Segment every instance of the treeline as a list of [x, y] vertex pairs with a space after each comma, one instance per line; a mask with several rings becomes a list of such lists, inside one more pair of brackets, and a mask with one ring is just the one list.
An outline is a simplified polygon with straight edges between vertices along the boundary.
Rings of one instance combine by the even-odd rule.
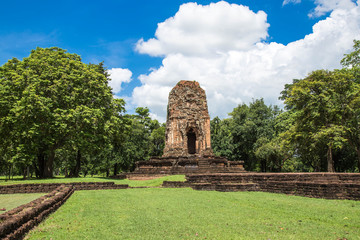
[[[62, 49], [54, 48], [39, 48], [32, 51], [29, 57], [20, 60], [13, 58], [0, 67], [0, 175], [20, 175], [44, 178], [62, 175], [73, 177], [100, 174], [112, 175], [133, 170], [135, 161], [148, 159], [152, 156], [161, 156], [164, 147], [165, 125], [151, 119], [147, 108], [137, 108], [134, 114], [125, 114], [125, 100], [115, 98], [109, 85], [109, 76], [103, 64], [84, 64], [78, 55], [69, 53]], [[284, 101], [285, 109], [266, 105], [262, 99], [253, 100], [250, 104], [242, 104], [233, 109], [228, 118], [222, 120], [216, 117], [211, 121], [212, 147], [216, 155], [224, 156], [231, 160], [244, 160], [246, 170], [267, 172], [322, 171], [357, 172], [360, 168], [360, 41], [354, 41], [354, 51], [346, 55], [341, 62], [343, 69], [331, 71], [320, 70], [310, 73], [306, 78], [294, 80], [292, 84], [286, 85], [280, 97]]]
[[237, 107], [229, 114], [230, 118], [221, 120], [216, 117], [211, 122], [212, 144], [213, 149], [216, 154], [232, 160], [245, 160], [245, 169], [249, 171], [276, 172], [284, 171], [288, 172], [299, 171], [358, 172], [360, 168], [360, 41], [354, 40], [354, 51], [343, 58], [341, 62], [343, 69], [330, 71], [320, 70], [310, 73], [305, 79], [295, 79], [292, 84], [286, 85], [280, 97], [284, 102], [286, 110], [281, 110], [276, 106], [267, 106], [262, 99], [254, 101], [248, 105], [244, 104]]
[[54, 47], [45, 49], [41, 48], [32, 51], [29, 57], [20, 60], [13, 58], [0, 67], [0, 175], [12, 175], [35, 176], [39, 178], [45, 178], [60, 174], [70, 177], [75, 177], [81, 175], [107, 173], [105, 175], [116, 174], [120, 171], [128, 171], [132, 169], [135, 161], [144, 159], [161, 154], [164, 143], [165, 126], [157, 121], [150, 119], [148, 108], [137, 108], [135, 114], [125, 114], [125, 100], [114, 98], [112, 91], [108, 84], [109, 76], [102, 63], [98, 64], [83, 64], [79, 55], [69, 53], [59, 48]]

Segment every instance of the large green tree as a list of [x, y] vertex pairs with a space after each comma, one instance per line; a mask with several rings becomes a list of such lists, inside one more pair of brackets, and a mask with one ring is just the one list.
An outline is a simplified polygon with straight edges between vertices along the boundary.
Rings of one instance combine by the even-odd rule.
[[358, 162], [358, 169], [360, 172], [360, 97], [359, 93], [360, 75], [360, 40], [354, 40], [353, 51], [348, 54], [345, 54], [345, 57], [341, 60], [341, 64], [349, 71], [350, 71], [352, 75], [351, 80], [357, 85], [354, 88], [353, 95], [351, 96], [352, 100], [348, 107], [347, 115], [348, 113], [348, 119], [345, 123], [347, 131], [347, 138], [350, 144], [355, 150], [357, 154]]
[[11, 161], [24, 162], [28, 165], [33, 160], [38, 177], [52, 177], [56, 150], [67, 144], [73, 144], [79, 150], [88, 147], [91, 142], [99, 142], [105, 136], [105, 126], [114, 114], [115, 109], [119, 108], [119, 104], [114, 102], [111, 89], [108, 85], [108, 78], [104, 73], [102, 65], [84, 64], [78, 55], [69, 53], [62, 49], [55, 47], [51, 48], [38, 48], [32, 51], [30, 55], [21, 61], [15, 58], [10, 60], [0, 67], [0, 139], [1, 151], [9, 153]]
[[335, 172], [335, 165], [333, 156], [334, 150], [342, 148], [348, 141], [353, 142], [349, 136], [356, 130], [350, 123], [358, 116], [353, 111], [357, 112], [356, 106], [358, 106], [360, 87], [354, 80], [352, 72], [347, 69], [330, 71], [320, 70], [312, 72], [309, 76], [301, 80], [294, 80], [293, 84], [287, 85], [283, 94], [283, 98], [288, 109], [294, 112], [295, 120], [295, 128], [292, 133], [292, 140], [299, 143], [298, 146], [307, 146], [307, 152], [313, 152], [323, 148], [326, 146], [327, 150], [326, 154], [327, 162], [327, 171], [331, 172]]

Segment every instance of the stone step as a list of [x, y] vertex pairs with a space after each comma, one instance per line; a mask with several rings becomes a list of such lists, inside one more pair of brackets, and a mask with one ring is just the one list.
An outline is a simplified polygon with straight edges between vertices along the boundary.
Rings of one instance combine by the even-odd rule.
[[195, 190], [204, 190], [206, 191], [215, 190], [215, 186], [216, 187], [214, 184], [208, 183], [197, 183], [195, 184], [191, 184], [190, 187]]
[[215, 186], [215, 190], [217, 191], [226, 192], [243, 191], [258, 191], [259, 189], [257, 184], [253, 183], [245, 183], [235, 184], [231, 184], [227, 183], [229, 184], [216, 184]]
[[200, 160], [199, 159], [198, 164], [199, 169], [203, 169], [211, 167], [210, 166], [209, 162], [205, 160]]

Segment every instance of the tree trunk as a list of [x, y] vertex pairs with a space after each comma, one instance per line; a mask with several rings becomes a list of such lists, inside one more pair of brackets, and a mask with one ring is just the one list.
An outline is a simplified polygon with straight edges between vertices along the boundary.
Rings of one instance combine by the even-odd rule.
[[10, 175], [13, 180], [13, 163], [11, 165], [10, 172], [9, 181], [10, 179]]
[[118, 163], [115, 163], [114, 168], [114, 176], [116, 176], [118, 172]]
[[331, 146], [328, 147], [327, 156], [327, 161], [328, 165], [327, 170], [329, 172], [335, 172], [334, 165], [332, 150]]
[[267, 168], [267, 161], [265, 160], [261, 160], [260, 162], [261, 168], [261, 172], [266, 172]]
[[75, 167], [71, 169], [69, 176], [70, 177], [79, 177], [80, 170], [81, 166], [81, 153], [79, 149], [77, 152], [76, 160], [76, 164]]
[[76, 161], [76, 165], [74, 171], [74, 177], [79, 177], [79, 175], [81, 167], [81, 153], [79, 149], [77, 152]]
[[35, 176], [36, 178], [40, 178], [38, 166], [37, 166], [36, 162], [33, 162], [33, 167], [35, 172]]
[[69, 168], [65, 167], [64, 172], [65, 178], [69, 177], [68, 169]]
[[9, 175], [8, 180], [12, 179], [11, 178], [11, 172], [12, 166], [13, 165], [9, 166], [8, 177]]
[[27, 174], [28, 176], [27, 172], [27, 168], [23, 168], [23, 179], [26, 180], [27, 178]]
[[53, 176], [53, 164], [55, 156], [55, 150], [51, 150], [48, 156], [47, 161], [44, 161], [43, 178], [52, 178]]
[[44, 174], [45, 162], [45, 157], [43, 153], [39, 153], [41, 154], [38, 154], [37, 158], [38, 162], [37, 165], [39, 165], [35, 168], [36, 174], [36, 176], [39, 178], [44, 178]]

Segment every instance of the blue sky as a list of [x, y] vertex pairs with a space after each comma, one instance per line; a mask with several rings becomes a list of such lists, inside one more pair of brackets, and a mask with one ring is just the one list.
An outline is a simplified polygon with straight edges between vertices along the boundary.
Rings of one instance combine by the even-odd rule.
[[[2, 1], [0, 16], [0, 66], [13, 57], [21, 59], [29, 55], [30, 51], [35, 48], [56, 46], [80, 55], [85, 63], [97, 63], [103, 61], [109, 70], [113, 69], [114, 84], [118, 84], [116, 96], [125, 97], [130, 113], [136, 106], [148, 106], [155, 117], [162, 121], [165, 119], [167, 95], [172, 86], [181, 79], [198, 80], [207, 92], [211, 117], [219, 116], [224, 117], [239, 103], [248, 103], [251, 99], [263, 97], [268, 104], [281, 104], [277, 99], [285, 83], [291, 82], [293, 78], [303, 77], [310, 71], [320, 68], [331, 69], [337, 67], [343, 53], [351, 51], [352, 39], [359, 37], [359, 2], [348, 0], [246, 0], [219, 2], [205, 1], [156, 0], [78, 1], [14, 1]], [[189, 25], [186, 20], [195, 23]], [[323, 51], [320, 57], [317, 51]], [[204, 51], [198, 50], [204, 46]]]

